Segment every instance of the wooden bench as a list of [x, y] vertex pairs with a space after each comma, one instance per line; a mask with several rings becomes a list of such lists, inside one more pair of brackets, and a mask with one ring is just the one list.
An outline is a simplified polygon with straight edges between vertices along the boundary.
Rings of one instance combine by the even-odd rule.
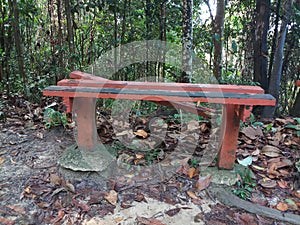
[[295, 84], [296, 82], [296, 86], [300, 87], [300, 80], [296, 80]]
[[[213, 110], [200, 108], [191, 103], [198, 102], [223, 104], [222, 120], [218, 160], [218, 167], [224, 169], [232, 169], [235, 163], [236, 155], [237, 142], [240, 126], [240, 120], [244, 120], [250, 116], [252, 106], [258, 105], [265, 106], [274, 106], [276, 102], [275, 98], [268, 94], [264, 94], [263, 89], [257, 86], [246, 86], [228, 85], [206, 84], [175, 83], [147, 82], [114, 81], [78, 71], [75, 71], [70, 74], [70, 79], [65, 79], [58, 82], [57, 86], [50, 86], [43, 90], [43, 94], [47, 96], [58, 96], [64, 98], [64, 103], [67, 107], [67, 112], [76, 112], [77, 134], [77, 140], [78, 148], [88, 151], [92, 151], [98, 140], [96, 128], [95, 113], [96, 102], [97, 98], [112, 99], [146, 100], [155, 102], [165, 105], [170, 105], [181, 108], [194, 113], [206, 115], [206, 111]], [[81, 106], [73, 109], [76, 100], [76, 105]]]

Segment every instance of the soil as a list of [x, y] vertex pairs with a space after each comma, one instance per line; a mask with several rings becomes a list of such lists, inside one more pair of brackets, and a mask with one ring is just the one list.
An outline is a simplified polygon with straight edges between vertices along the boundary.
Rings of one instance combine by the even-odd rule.
[[[72, 130], [61, 127], [57, 127], [47, 130], [41, 120], [40, 113], [34, 112], [28, 119], [28, 108], [25, 103], [18, 106], [15, 102], [6, 102], [10, 113], [4, 110], [6, 117], [0, 123], [0, 224], [117, 224], [216, 224], [282, 224], [290, 224], [248, 212], [237, 207], [224, 205], [208, 191], [210, 187], [200, 191], [194, 188], [197, 180], [178, 174], [158, 182], [146, 182], [142, 179], [131, 179], [131, 177], [122, 176], [104, 179], [97, 177], [100, 173], [78, 173], [75, 177], [57, 165], [57, 160], [64, 151], [75, 142]], [[41, 108], [37, 106], [30, 109], [40, 110]]]

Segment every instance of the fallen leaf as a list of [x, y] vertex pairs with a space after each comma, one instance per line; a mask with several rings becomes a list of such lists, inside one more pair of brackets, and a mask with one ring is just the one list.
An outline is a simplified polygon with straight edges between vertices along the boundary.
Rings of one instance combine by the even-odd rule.
[[193, 199], [197, 200], [201, 199], [197, 196], [196, 195], [193, 191], [192, 191], [187, 191], [188, 196]]
[[273, 188], [277, 186], [277, 185], [276, 181], [272, 180], [262, 180], [264, 179], [258, 181], [258, 183], [262, 186], [266, 188]]
[[40, 138], [38, 139], [43, 139], [43, 133], [39, 132], [37, 132], [36, 135], [36, 137]]
[[149, 218], [141, 217], [137, 216], [136, 221], [143, 224], [144, 225], [167, 225], [158, 220], [153, 218]]
[[75, 188], [73, 184], [68, 180], [67, 180], [65, 185], [67, 190], [68, 190], [73, 193], [75, 192]]
[[4, 158], [0, 157], [0, 165], [4, 162]]
[[30, 194], [31, 192], [31, 186], [27, 186], [24, 191], [25, 193]]
[[289, 187], [287, 181], [281, 180], [279, 181], [277, 181], [279, 187], [283, 188], [284, 189], [288, 188]]
[[123, 219], [122, 217], [116, 217], [118, 218], [114, 218], [114, 220], [116, 223], [120, 223]]
[[266, 168], [262, 167], [256, 165], [252, 165], [252, 167], [258, 170], [264, 170]]
[[193, 178], [195, 173], [195, 169], [196, 170], [194, 167], [190, 167], [192, 168], [189, 168], [188, 172], [189, 178]]
[[10, 225], [14, 225], [15, 224], [14, 220], [8, 219], [0, 216], [0, 224]]
[[143, 138], [147, 138], [148, 137], [148, 133], [145, 131], [141, 129], [139, 129], [135, 132], [132, 133], [135, 135]]
[[300, 188], [299, 190], [295, 191], [295, 196], [300, 199]]
[[11, 209], [20, 214], [23, 214], [23, 216], [26, 212], [24, 209], [18, 206], [14, 206], [8, 205], [6, 207]]
[[251, 156], [249, 156], [241, 160], [237, 159], [238, 163], [241, 165], [245, 166], [246, 167], [252, 164], [253, 160]]
[[65, 215], [65, 214], [64, 210], [60, 210], [58, 213], [57, 217], [52, 221], [53, 224], [57, 223], [61, 220], [62, 220]]
[[277, 157], [281, 156], [281, 152], [280, 149], [274, 146], [268, 145], [266, 145], [266, 147], [265, 145], [261, 151], [261, 153], [269, 157]]
[[247, 137], [251, 139], [251, 140], [255, 140], [257, 137], [261, 136], [261, 132], [262, 134], [261, 130], [255, 129], [253, 127], [249, 126], [247, 127], [246, 127], [240, 132], [242, 133]]
[[109, 203], [115, 206], [116, 206], [118, 198], [118, 195], [116, 191], [112, 190], [110, 190], [104, 197]]
[[287, 211], [288, 209], [288, 205], [286, 203], [280, 202], [279, 202], [276, 207], [278, 210], [283, 211]]
[[199, 178], [196, 184], [196, 187], [199, 191], [203, 190], [209, 186], [211, 179], [211, 175], [209, 174], [207, 175]]
[[50, 182], [56, 185], [61, 185], [62, 179], [56, 174], [50, 174]]
[[182, 208], [173, 208], [175, 209], [171, 209], [165, 212], [165, 214], [169, 215], [168, 216], [172, 217], [177, 214], [178, 214], [181, 209]]

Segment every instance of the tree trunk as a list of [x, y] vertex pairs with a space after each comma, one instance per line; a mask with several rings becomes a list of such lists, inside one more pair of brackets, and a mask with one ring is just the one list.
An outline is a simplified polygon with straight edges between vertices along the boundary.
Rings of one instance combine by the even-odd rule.
[[11, 10], [12, 10], [14, 19], [12, 21], [12, 25], [14, 33], [14, 39], [17, 56], [18, 65], [20, 77], [21, 75], [23, 82], [24, 91], [26, 90], [27, 78], [24, 69], [23, 51], [22, 47], [21, 36], [19, 25], [19, 12], [17, 2], [16, 0], [10, 0], [9, 2]]
[[74, 64], [73, 60], [75, 52], [74, 45], [74, 36], [72, 22], [72, 16], [70, 8], [71, 8], [70, 4], [70, 0], [64, 0], [66, 20], [67, 22], [67, 38], [69, 47], [69, 51], [70, 55], [69, 58], [70, 70], [73, 70], [74, 68]]
[[62, 25], [61, 7], [61, 3], [60, 0], [58, 0], [57, 3], [57, 7], [58, 25], [58, 37], [57, 35], [59, 48], [58, 59], [58, 63], [59, 71], [57, 75], [56, 74], [56, 79], [59, 80], [63, 79], [64, 78], [64, 74], [62, 73], [63, 63], [63, 51], [61, 51], [62, 49], [63, 42]]
[[296, 117], [300, 117], [300, 90], [299, 90], [295, 101], [290, 113], [290, 115]]
[[[284, 13], [282, 18], [280, 30], [278, 35], [276, 48], [274, 56], [274, 64], [270, 78], [270, 80], [268, 92], [276, 98], [278, 104], [279, 91], [281, 78], [283, 59], [284, 44], [285, 42], [287, 30], [287, 26], [289, 22], [291, 14], [292, 6], [294, 0], [286, 0], [284, 4]], [[268, 106], [264, 108], [263, 117], [273, 117], [277, 106], [273, 107]]]
[[216, 78], [219, 82], [222, 78], [222, 57], [223, 39], [224, 27], [225, 7], [225, 1], [223, 0], [217, 0], [217, 5], [216, 16], [214, 22], [214, 54], [213, 69], [213, 73]]
[[192, 25], [193, 17], [192, 19], [193, 13], [193, 0], [183, 0], [182, 3], [182, 73], [180, 81], [181, 82], [191, 83], [192, 81], [192, 64], [193, 38], [193, 23]]
[[270, 10], [270, 0], [257, 0], [256, 3], [256, 23], [254, 43], [254, 81], [260, 83], [262, 88], [266, 91], [267, 91], [268, 87], [268, 53], [267, 36], [269, 28]]
[[187, 83], [191, 83], [192, 81], [193, 69], [193, 60], [192, 56], [193, 46], [193, 0], [183, 0], [182, 3], [182, 73], [180, 81], [183, 82]]

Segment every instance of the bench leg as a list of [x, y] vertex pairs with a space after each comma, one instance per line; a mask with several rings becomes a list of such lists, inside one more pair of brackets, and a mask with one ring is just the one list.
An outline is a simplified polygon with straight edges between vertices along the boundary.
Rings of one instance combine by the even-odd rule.
[[106, 169], [112, 162], [114, 160], [111, 154], [108, 152], [106, 147], [100, 142], [97, 131], [96, 126], [96, 114], [95, 110], [96, 106], [96, 99], [76, 97], [73, 101], [73, 118], [76, 124], [75, 132], [75, 136], [77, 145], [72, 146], [66, 150], [60, 159], [59, 164], [63, 167], [77, 171], [102, 171]]
[[223, 109], [222, 124], [220, 136], [220, 148], [218, 156], [218, 167], [221, 169], [232, 169], [234, 166], [236, 155], [237, 143], [240, 125], [240, 120], [242, 115], [243, 117], [244, 106], [234, 105], [226, 105]]

